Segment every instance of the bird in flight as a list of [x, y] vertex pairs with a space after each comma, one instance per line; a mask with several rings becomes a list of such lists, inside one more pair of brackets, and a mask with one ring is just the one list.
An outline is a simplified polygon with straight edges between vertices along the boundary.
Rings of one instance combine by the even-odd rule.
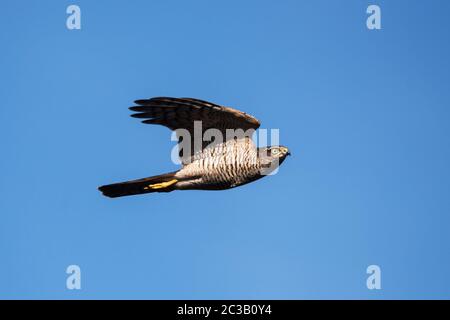
[[[228, 189], [243, 185], [261, 178], [273, 171], [281, 164], [290, 153], [287, 147], [281, 146], [257, 147], [252, 139], [252, 133], [260, 127], [260, 122], [253, 116], [232, 108], [221, 106], [200, 99], [186, 98], [157, 97], [149, 99], [134, 101], [137, 105], [129, 108], [136, 112], [130, 116], [143, 119], [142, 123], [163, 125], [176, 132], [182, 167], [177, 171], [151, 177], [106, 185], [98, 188], [106, 196], [112, 198], [157, 192], [170, 192], [176, 190], [221, 190]], [[205, 136], [212, 136], [208, 140]]]

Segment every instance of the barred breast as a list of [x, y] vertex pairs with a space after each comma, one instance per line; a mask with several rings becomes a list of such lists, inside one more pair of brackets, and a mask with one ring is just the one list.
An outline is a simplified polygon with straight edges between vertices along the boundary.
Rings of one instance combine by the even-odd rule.
[[186, 165], [176, 174], [180, 181], [176, 186], [181, 189], [195, 189], [197, 185], [201, 185], [202, 188], [219, 189], [234, 187], [254, 180], [259, 174], [259, 169], [256, 146], [250, 138], [241, 138], [243, 139], [231, 140], [206, 148], [193, 156], [192, 162]]

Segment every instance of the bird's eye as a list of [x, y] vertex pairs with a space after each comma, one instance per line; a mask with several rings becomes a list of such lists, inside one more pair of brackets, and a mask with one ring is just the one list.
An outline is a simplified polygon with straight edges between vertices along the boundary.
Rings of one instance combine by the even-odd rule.
[[277, 149], [272, 149], [271, 151], [273, 155], [277, 155], [279, 152], [279, 150]]

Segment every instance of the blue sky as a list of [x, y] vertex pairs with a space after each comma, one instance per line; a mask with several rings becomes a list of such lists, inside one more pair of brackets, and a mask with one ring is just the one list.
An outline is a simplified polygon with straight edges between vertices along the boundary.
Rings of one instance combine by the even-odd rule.
[[[126, 299], [243, 298], [293, 299], [336, 298], [450, 298], [450, 196], [450, 111], [450, 86], [449, 1], [213, 1], [102, 1], [3, 1], [0, 22], [1, 59], [0, 64], [1, 127], [0, 232], [0, 298]], [[221, 192], [188, 191], [115, 199], [103, 198], [97, 190], [98, 185], [172, 171], [170, 131], [163, 127], [143, 125], [128, 116], [132, 100], [154, 96], [195, 97], [242, 109], [261, 120], [263, 128], [279, 128], [281, 143], [291, 149], [293, 156], [284, 162], [278, 174], [239, 188]], [[382, 30], [370, 31], [366, 28], [367, 5], [378, 4], [382, 12]], [[82, 30], [66, 29], [66, 7], [71, 4], [79, 4], [82, 14]], [[66, 290], [66, 267], [72, 264], [81, 266], [82, 290]], [[373, 264], [382, 267], [382, 290], [366, 289], [366, 267]]]

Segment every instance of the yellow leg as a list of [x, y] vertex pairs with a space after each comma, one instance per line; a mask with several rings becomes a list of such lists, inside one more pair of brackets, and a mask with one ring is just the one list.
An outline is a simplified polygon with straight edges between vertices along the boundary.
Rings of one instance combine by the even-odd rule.
[[174, 179], [169, 181], [160, 183], [152, 184], [147, 187], [144, 188], [144, 190], [153, 189], [160, 189], [168, 187], [174, 184], [179, 181], [176, 179]]

